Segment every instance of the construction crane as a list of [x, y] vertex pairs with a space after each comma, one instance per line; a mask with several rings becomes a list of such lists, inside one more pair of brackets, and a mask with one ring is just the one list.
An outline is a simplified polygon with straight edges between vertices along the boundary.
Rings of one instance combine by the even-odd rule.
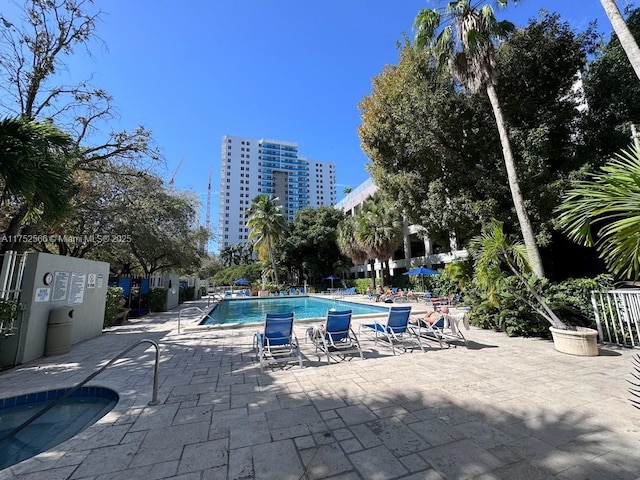
[[206, 224], [205, 226], [207, 233], [210, 233], [210, 216], [211, 194], [211, 186], [212, 172], [213, 168], [211, 165], [208, 183], [207, 202], [206, 220]]
[[182, 155], [182, 156], [170, 179], [168, 183], [169, 186], [173, 186], [175, 178], [183, 162], [187, 155], [186, 153]]

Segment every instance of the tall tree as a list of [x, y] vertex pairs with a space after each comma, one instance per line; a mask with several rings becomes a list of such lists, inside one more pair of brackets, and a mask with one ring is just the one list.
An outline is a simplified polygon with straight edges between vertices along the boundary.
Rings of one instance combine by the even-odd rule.
[[[364, 248], [358, 241], [355, 234], [358, 214], [355, 216], [349, 216], [339, 223], [337, 227], [336, 238], [337, 245], [340, 252], [352, 260], [354, 264], [364, 264], [369, 258], [368, 252]], [[375, 287], [375, 277], [372, 267], [370, 272], [372, 283]]]
[[[116, 116], [111, 97], [102, 89], [82, 80], [64, 84], [58, 72], [67, 70], [66, 60], [79, 47], [88, 48], [90, 42], [99, 40], [96, 34], [96, 26], [103, 13], [92, 8], [92, 0], [24, 0], [23, 11], [24, 24], [12, 19], [4, 19], [12, 25], [4, 29], [0, 39], [0, 108], [17, 116], [21, 116], [30, 120], [45, 119], [64, 128], [71, 135], [79, 153], [71, 165], [74, 170], [117, 173], [119, 165], [125, 164], [138, 170], [149, 170], [154, 161], [159, 160], [160, 156], [151, 139], [150, 133], [140, 126], [131, 133], [111, 131], [107, 123]], [[26, 209], [18, 202], [5, 211], [5, 216], [0, 223], [0, 231], [8, 232], [7, 228], [18, 228], [19, 234], [25, 226]], [[19, 249], [24, 250], [29, 246], [23, 243]], [[101, 134], [103, 128], [112, 133]]]
[[290, 270], [300, 279], [307, 275], [311, 283], [315, 283], [328, 273], [334, 263], [345, 260], [336, 247], [337, 226], [345, 218], [344, 211], [335, 208], [322, 206], [317, 208], [309, 207], [297, 211], [291, 224], [288, 237], [283, 243], [284, 251], [284, 260], [290, 266]]
[[388, 260], [403, 242], [403, 228], [402, 213], [390, 203], [385, 201], [380, 195], [375, 195], [364, 202], [361, 213], [356, 218], [355, 238], [358, 243], [368, 254], [371, 259], [379, 259], [383, 266], [382, 285], [385, 277], [390, 278]]
[[[500, 39], [505, 38], [516, 29], [513, 24], [507, 21], [498, 21], [490, 5], [464, 0], [458, 0], [449, 3], [443, 14], [439, 9], [424, 9], [419, 12], [414, 22], [416, 46], [429, 49], [439, 66], [450, 69], [459, 82], [464, 85], [473, 93], [485, 91], [491, 104], [499, 134], [511, 194], [523, 237], [533, 270], [540, 277], [544, 276], [544, 270], [533, 230], [521, 191], [506, 122], [504, 118], [496, 89], [495, 52], [495, 44]], [[499, 5], [506, 5], [508, 0], [498, 0]]]
[[640, 49], [632, 33], [624, 19], [617, 5], [615, 0], [600, 0], [603, 7], [608, 17], [624, 51], [638, 79], [640, 79]]
[[[612, 33], [609, 41], [597, 51], [596, 57], [590, 64], [583, 77], [583, 84], [587, 108], [582, 128], [584, 132], [584, 149], [580, 154], [582, 158], [589, 159], [596, 165], [603, 165], [612, 155], [629, 145], [632, 132], [631, 125], [640, 125], [640, 105], [636, 100], [640, 95], [640, 84], [625, 54], [619, 38]], [[634, 35], [640, 35], [640, 9], [635, 9], [629, 13], [627, 20], [628, 27]]]
[[269, 195], [263, 194], [254, 198], [250, 207], [245, 213], [248, 218], [247, 225], [251, 230], [249, 236], [250, 241], [255, 239], [255, 247], [266, 249], [268, 259], [271, 263], [272, 271], [276, 284], [279, 284], [278, 272], [276, 265], [274, 253], [274, 246], [284, 235], [287, 230], [287, 220], [283, 213], [283, 206], [278, 204], [279, 199], [270, 197]]

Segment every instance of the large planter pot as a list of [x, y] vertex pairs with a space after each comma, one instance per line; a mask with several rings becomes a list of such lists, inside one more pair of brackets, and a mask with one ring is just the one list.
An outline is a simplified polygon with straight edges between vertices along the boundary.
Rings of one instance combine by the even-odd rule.
[[598, 332], [594, 329], [582, 327], [571, 327], [568, 329], [562, 329], [550, 327], [556, 351], [579, 356], [598, 356], [598, 351], [597, 338]]
[[259, 290], [258, 293], [258, 297], [268, 297], [269, 295], [269, 291], [267, 290]]

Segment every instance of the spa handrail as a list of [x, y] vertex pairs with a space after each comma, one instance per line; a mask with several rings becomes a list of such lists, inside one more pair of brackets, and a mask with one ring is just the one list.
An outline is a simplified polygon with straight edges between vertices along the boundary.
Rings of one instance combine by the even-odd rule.
[[70, 389], [61, 396], [55, 399], [42, 409], [0, 439], [2, 441], [13, 436], [50, 410], [52, 408], [68, 397], [118, 360], [127, 353], [142, 343], [149, 343], [156, 348], [152, 399], [147, 405], [156, 405], [160, 402], [157, 400], [158, 386], [159, 360], [159, 346], [157, 342], [149, 339], [143, 339], [126, 348], [106, 364], [79, 383]]

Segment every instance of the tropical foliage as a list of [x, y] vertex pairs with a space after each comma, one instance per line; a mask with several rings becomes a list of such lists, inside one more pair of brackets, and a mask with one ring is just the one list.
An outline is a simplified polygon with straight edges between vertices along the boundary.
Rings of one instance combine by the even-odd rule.
[[280, 241], [284, 236], [287, 230], [287, 223], [285, 215], [283, 213], [283, 207], [278, 203], [279, 199], [262, 194], [254, 198], [250, 207], [245, 213], [248, 218], [247, 225], [251, 230], [249, 236], [249, 240], [253, 240], [258, 251], [258, 259], [268, 259], [271, 265], [270, 273], [273, 277], [276, 284], [279, 283], [278, 270], [276, 265], [274, 248], [276, 243]]
[[[71, 205], [71, 198], [77, 189], [73, 181], [71, 165], [78, 157], [72, 138], [52, 124], [33, 121], [24, 117], [0, 119], [0, 150], [2, 157], [0, 164], [0, 206], [5, 213], [20, 204], [20, 218], [34, 223], [40, 220], [52, 221], [63, 216], [69, 212]], [[5, 232], [10, 237], [17, 234], [21, 225], [15, 221], [10, 221]], [[5, 248], [10, 249], [14, 242], [5, 242]]]
[[564, 323], [549, 306], [535, 286], [538, 278], [528, 278], [527, 274], [531, 268], [526, 249], [522, 243], [511, 241], [504, 232], [502, 223], [495, 220], [481, 235], [474, 237], [470, 243], [470, 250], [474, 260], [474, 279], [476, 283], [487, 295], [488, 300], [495, 306], [499, 306], [499, 291], [505, 289], [505, 283], [504, 268], [511, 272], [525, 289], [529, 295], [519, 297], [526, 305], [556, 328], [567, 328]]
[[588, 246], [595, 245], [611, 271], [624, 278], [638, 279], [640, 275], [640, 147], [637, 145], [615, 156], [610, 162], [585, 180], [577, 181], [572, 189], [567, 192], [563, 202], [558, 209], [559, 214], [558, 223], [573, 240]]

